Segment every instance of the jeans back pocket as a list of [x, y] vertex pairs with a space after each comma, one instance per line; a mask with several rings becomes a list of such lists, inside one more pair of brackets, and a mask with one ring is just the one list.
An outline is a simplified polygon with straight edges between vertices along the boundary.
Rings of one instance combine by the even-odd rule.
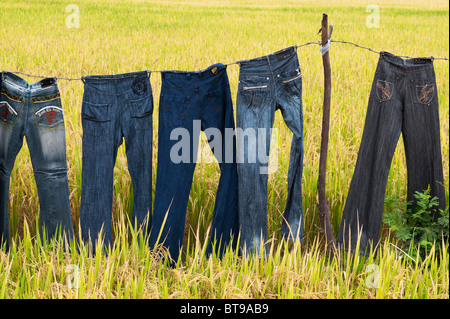
[[190, 96], [175, 96], [162, 94], [161, 96], [159, 109], [161, 122], [170, 127], [176, 127], [184, 124], [186, 120], [188, 107], [191, 99]]
[[111, 104], [96, 104], [85, 101], [83, 101], [82, 106], [82, 120], [83, 132], [86, 133], [97, 136], [106, 135], [110, 133], [111, 111]]
[[151, 94], [139, 99], [126, 101], [130, 109], [132, 120], [136, 129], [148, 129], [152, 127], [153, 102], [153, 98], [152, 94]]
[[224, 115], [227, 101], [227, 96], [225, 91], [223, 87], [217, 88], [212, 91], [208, 92], [205, 96], [206, 100], [205, 102], [206, 108], [206, 112], [205, 116], [209, 118], [211, 114], [215, 121], [220, 121]]
[[0, 101], [0, 109], [2, 122], [9, 124], [14, 124], [18, 115], [17, 111], [14, 109], [8, 101]]
[[377, 79], [376, 81], [376, 85], [375, 89], [376, 91], [377, 97], [380, 103], [383, 102], [393, 99], [394, 95], [394, 83], [392, 82], [387, 81], [387, 79]]
[[63, 110], [60, 98], [59, 92], [48, 96], [33, 97], [32, 100], [34, 107], [35, 116], [38, 126], [48, 128], [52, 128], [64, 122]]
[[411, 89], [413, 102], [418, 103], [429, 107], [437, 100], [435, 99], [436, 91], [435, 82], [433, 78], [428, 80], [411, 80]]
[[23, 102], [23, 97], [16, 96], [3, 89], [0, 96], [0, 114], [1, 122], [11, 125], [15, 124], [21, 107]]

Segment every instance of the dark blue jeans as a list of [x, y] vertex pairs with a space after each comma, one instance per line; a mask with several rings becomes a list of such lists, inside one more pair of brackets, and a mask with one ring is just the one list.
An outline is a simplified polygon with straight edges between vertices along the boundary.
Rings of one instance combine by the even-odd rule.
[[152, 125], [153, 103], [152, 92], [148, 72], [139, 72], [115, 75], [89, 76], [82, 78], [85, 85], [82, 108], [82, 117], [83, 135], [82, 146], [83, 152], [82, 161], [82, 185], [80, 215], [80, 223], [83, 240], [96, 242], [102, 228], [104, 244], [110, 246], [112, 239], [111, 223], [113, 196], [113, 174], [118, 149], [124, 138], [129, 173], [131, 177], [133, 190], [133, 208], [132, 221], [137, 229], [150, 221], [152, 197], [152, 135], [153, 129]]
[[343, 214], [337, 241], [341, 248], [355, 252], [359, 235], [360, 239], [359, 254], [368, 254], [371, 245], [374, 249], [379, 240], [385, 194], [390, 167], [400, 132], [403, 136], [408, 174], [407, 181], [407, 201], [414, 201], [414, 192], [426, 190], [430, 185], [431, 195], [439, 197], [439, 207], [444, 210], [446, 201], [445, 196], [440, 139], [438, 99], [434, 70], [432, 60], [427, 58], [404, 59], [386, 52], [382, 52], [379, 60], [370, 94], [365, 124], [357, 160]]
[[267, 189], [269, 168], [268, 163], [269, 150], [276, 110], [280, 109], [285, 122], [288, 127], [293, 133], [290, 154], [288, 177], [288, 192], [286, 205], [281, 226], [282, 236], [288, 240], [302, 239], [303, 218], [302, 209], [302, 190], [301, 185], [303, 165], [303, 121], [302, 98], [302, 78], [297, 55], [295, 47], [291, 47], [269, 55], [249, 60], [239, 62], [240, 68], [237, 102], [237, 119], [239, 182], [239, 198], [240, 246], [250, 252], [259, 253], [261, 241], [265, 242], [268, 238], [267, 221]]
[[10, 178], [16, 157], [23, 144], [23, 138], [26, 137], [34, 172], [39, 199], [41, 229], [45, 229], [49, 238], [53, 237], [58, 229], [70, 240], [73, 236], [73, 231], [70, 208], [66, 155], [65, 132], [63, 111], [56, 79], [52, 78], [47, 78], [31, 85], [21, 78], [9, 72], [3, 72], [0, 81], [0, 198], [0, 243], [5, 240], [7, 250], [9, 246], [9, 215], [8, 211]]
[[[233, 238], [231, 234], [237, 234], [238, 221], [237, 204], [237, 169], [235, 147], [233, 107], [226, 68], [223, 64], [215, 64], [205, 70], [197, 72], [186, 72], [168, 71], [162, 73], [162, 87], [159, 108], [158, 158], [157, 177], [150, 243], [151, 248], [158, 243], [168, 248], [172, 259], [176, 261], [178, 259], [183, 240], [186, 212], [194, 171], [196, 164], [200, 130], [206, 134], [210, 146], [219, 164], [221, 173], [216, 196], [210, 239], [206, 253], [210, 254], [213, 248], [212, 243], [216, 242], [215, 251], [220, 255]], [[231, 131], [227, 139], [225, 134], [227, 129]]]

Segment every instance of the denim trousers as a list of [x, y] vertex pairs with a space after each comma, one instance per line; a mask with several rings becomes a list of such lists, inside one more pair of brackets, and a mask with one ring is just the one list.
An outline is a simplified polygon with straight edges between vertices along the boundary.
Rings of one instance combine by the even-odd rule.
[[[159, 109], [158, 155], [157, 176], [150, 242], [151, 248], [160, 243], [168, 249], [172, 260], [177, 262], [183, 242], [186, 214], [194, 171], [196, 166], [200, 131], [205, 133], [210, 147], [218, 163], [221, 172], [216, 194], [210, 238], [206, 250], [206, 255], [211, 254], [213, 250], [221, 257], [227, 245], [235, 246], [238, 228], [237, 197], [237, 169], [235, 145], [233, 108], [226, 67], [219, 63], [197, 72], [174, 71], [161, 72], [162, 82]], [[226, 130], [231, 130], [231, 134], [226, 137]]]
[[288, 194], [281, 227], [282, 237], [289, 240], [301, 240], [303, 224], [302, 201], [302, 191], [301, 182], [302, 178], [304, 149], [303, 144], [302, 76], [295, 47], [290, 47], [269, 55], [253, 59], [238, 62], [240, 66], [237, 99], [237, 136], [239, 201], [240, 243], [241, 249], [257, 254], [268, 238], [267, 211], [267, 191], [269, 169], [268, 160], [271, 139], [276, 110], [280, 109], [285, 123], [293, 133], [290, 151], [290, 159], [288, 173]]
[[370, 94], [364, 129], [353, 177], [344, 209], [337, 241], [341, 248], [355, 252], [359, 238], [359, 254], [366, 255], [370, 252], [370, 248], [375, 249], [379, 240], [385, 193], [393, 155], [401, 132], [403, 137], [407, 169], [407, 201], [411, 201], [414, 207], [414, 192], [423, 191], [430, 187], [432, 197], [438, 196], [440, 209], [445, 209], [445, 194], [440, 139], [438, 99], [435, 75], [432, 60], [428, 58], [405, 59], [386, 52], [381, 52]]
[[66, 154], [65, 133], [63, 110], [57, 85], [56, 78], [46, 78], [36, 83], [30, 85], [23, 79], [9, 72], [2, 72], [0, 83], [0, 174], [0, 242], [6, 243], [6, 248], [9, 249], [9, 193], [11, 173], [17, 156], [23, 144], [23, 138], [26, 138], [29, 150], [38, 193], [40, 213], [40, 224], [41, 230], [46, 232], [49, 239], [59, 231], [68, 239], [73, 238], [73, 229], [70, 209]]
[[152, 91], [147, 71], [114, 75], [88, 76], [83, 78], [84, 86], [84, 93], [82, 105], [82, 125], [83, 129], [82, 150], [82, 183], [80, 217], [80, 223], [83, 241], [90, 241], [94, 244], [98, 241], [101, 230], [104, 245], [110, 245], [112, 240], [112, 232], [111, 227], [113, 196], [114, 169], [118, 148], [125, 139], [125, 145], [128, 168], [132, 183], [133, 195], [133, 207], [132, 218], [133, 226], [146, 232], [151, 217], [152, 189], [152, 155], [153, 141], [152, 137], [153, 129], [152, 125], [153, 103]]

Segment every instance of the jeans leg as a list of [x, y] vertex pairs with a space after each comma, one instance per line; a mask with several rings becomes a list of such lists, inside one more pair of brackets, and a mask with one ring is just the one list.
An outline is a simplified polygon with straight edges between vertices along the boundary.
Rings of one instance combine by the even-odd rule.
[[9, 248], [9, 201], [10, 179], [11, 174], [17, 155], [23, 144], [23, 137], [19, 131], [19, 125], [16, 125], [13, 131], [8, 125], [0, 124], [0, 248], [4, 243], [7, 251]]
[[[302, 179], [304, 150], [303, 145], [303, 121], [302, 98], [302, 81], [298, 63], [296, 63], [290, 69], [297, 69], [293, 72], [287, 72], [281, 74], [281, 83], [277, 83], [281, 92], [278, 101], [285, 123], [293, 133], [290, 152], [290, 159], [288, 173], [288, 195], [281, 228], [282, 236], [290, 240], [302, 240], [303, 224], [302, 191]], [[288, 73], [288, 77], [282, 76], [286, 73]]]
[[436, 217], [438, 217], [439, 208], [444, 210], [446, 204], [441, 152], [440, 135], [439, 115], [438, 96], [436, 90], [436, 84], [434, 76], [426, 76], [427, 80], [422, 80], [414, 78], [407, 79], [407, 93], [405, 99], [405, 112], [402, 129], [408, 173], [407, 192], [407, 201], [416, 202], [414, 195], [416, 191], [422, 192], [430, 186], [430, 193], [431, 197], [438, 196], [439, 206], [434, 212]]
[[9, 248], [9, 213], [8, 209], [9, 199], [10, 174], [2, 167], [0, 167], [0, 227], [0, 248], [4, 243], [7, 251]]
[[40, 211], [40, 221], [41, 229], [46, 231], [48, 238], [53, 237], [58, 230], [68, 239], [73, 239], [73, 229], [70, 210], [69, 188], [68, 181], [66, 151], [64, 126], [63, 122], [52, 128], [38, 126], [34, 118], [34, 114], [30, 113], [28, 119], [28, 127], [26, 131], [26, 136], [29, 149], [39, 197]]
[[[168, 248], [171, 257], [176, 263], [182, 248], [186, 214], [195, 166], [193, 155], [198, 151], [193, 146], [193, 141], [199, 141], [200, 125], [194, 129], [194, 123], [193, 119], [198, 118], [198, 114], [195, 110], [193, 101], [196, 98], [183, 99], [183, 103], [173, 100], [165, 100], [163, 91], [160, 104], [158, 142], [158, 158], [157, 175], [154, 205], [149, 243], [151, 249], [158, 245]], [[183, 117], [166, 116], [165, 112], [173, 112], [177, 108], [177, 114], [183, 114]], [[175, 123], [163, 121], [165, 120], [179, 120]]]
[[239, 228], [238, 211], [238, 179], [236, 153], [236, 140], [232, 101], [227, 77], [225, 76], [220, 94], [218, 94], [207, 103], [206, 102], [202, 111], [202, 129], [205, 133], [207, 137], [213, 152], [219, 164], [221, 173], [217, 190], [213, 215], [211, 235], [206, 251], [206, 255], [211, 254], [214, 242], [216, 243], [215, 250], [220, 259], [231, 240], [231, 246], [235, 250]]
[[[117, 151], [122, 139], [121, 132], [116, 132], [115, 125], [112, 114], [116, 107], [118, 102], [114, 98], [107, 104], [109, 97], [100, 98], [85, 91], [85, 95], [82, 108], [82, 114], [83, 134], [82, 147], [83, 151], [82, 158], [82, 182], [80, 216], [80, 222], [82, 238], [85, 242], [90, 242], [96, 246], [100, 232], [102, 230], [104, 245], [107, 246], [112, 244], [112, 231], [111, 226], [112, 210], [113, 188], [113, 174]], [[98, 99], [104, 103], [101, 104], [93, 103]]]
[[403, 105], [398, 95], [398, 90], [393, 79], [377, 74], [375, 78], [370, 96], [363, 134], [354, 173], [351, 183], [340, 226], [337, 242], [346, 250], [356, 251], [358, 236], [360, 234], [360, 243], [359, 250], [361, 254], [366, 254], [370, 244], [376, 245], [379, 239], [385, 192], [392, 159], [401, 130], [403, 113]]
[[[153, 124], [152, 117], [153, 105], [152, 96], [151, 94], [146, 97], [139, 100], [132, 100], [128, 101], [130, 118], [128, 114], [123, 117], [128, 120], [124, 123], [123, 127], [128, 167], [133, 186], [133, 225], [138, 229], [142, 227], [145, 235], [151, 224], [152, 200], [152, 167], [153, 133]], [[135, 112], [136, 108], [141, 112]]]
[[[260, 94], [265, 97], [263, 101], [254, 99], [253, 98], [252, 103], [256, 101], [255, 105], [247, 105], [243, 96], [243, 91], [239, 91], [237, 99], [237, 140], [239, 197], [238, 201], [239, 213], [240, 235], [240, 248], [250, 253], [259, 254], [261, 247], [268, 240], [267, 209], [268, 161], [270, 147], [271, 129], [273, 125], [275, 114], [275, 101], [272, 95], [259, 92], [254, 94]], [[259, 111], [255, 116], [255, 109]]]

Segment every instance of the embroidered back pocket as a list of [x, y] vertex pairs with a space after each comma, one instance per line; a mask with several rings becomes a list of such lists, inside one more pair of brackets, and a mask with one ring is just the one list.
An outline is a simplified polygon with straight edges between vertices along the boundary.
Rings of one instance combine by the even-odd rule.
[[43, 127], [52, 128], [64, 122], [63, 111], [61, 103], [59, 91], [57, 93], [47, 96], [33, 97], [32, 99], [34, 107], [36, 120], [39, 126]]
[[436, 91], [435, 85], [433, 79], [429, 80], [411, 80], [412, 86], [411, 84], [412, 94], [412, 98], [415, 103], [419, 103], [423, 105], [431, 106], [435, 99]]
[[18, 114], [16, 110], [7, 102], [9, 101], [0, 101], [0, 112], [1, 112], [0, 116], [2, 121], [8, 124], [14, 124]]
[[376, 90], [377, 96], [380, 102], [382, 102], [393, 99], [394, 93], [394, 83], [383, 80], [377, 80], [376, 85]]
[[0, 96], [0, 116], [1, 122], [12, 125], [14, 125], [17, 119], [23, 98], [14, 95], [3, 89]]

